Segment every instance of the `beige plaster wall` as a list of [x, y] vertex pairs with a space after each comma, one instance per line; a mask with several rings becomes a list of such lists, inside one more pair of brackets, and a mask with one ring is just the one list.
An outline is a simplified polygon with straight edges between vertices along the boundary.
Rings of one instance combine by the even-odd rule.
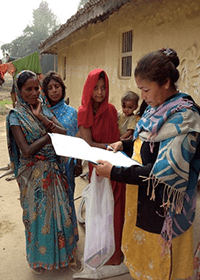
[[192, 95], [196, 102], [200, 104], [200, 9], [199, 0], [156, 0], [152, 1], [148, 0], [145, 1], [139, 1], [137, 6], [132, 2], [124, 6], [104, 21], [89, 25], [76, 32], [58, 44], [58, 72], [63, 76], [63, 57], [67, 56], [67, 67], [65, 83], [67, 87], [67, 95], [70, 99], [70, 104], [76, 108], [80, 107], [82, 90], [87, 76], [90, 71], [95, 68], [103, 68], [108, 74], [110, 85], [110, 102], [114, 104], [118, 110], [121, 107], [120, 100], [122, 94], [129, 89], [133, 90], [140, 94], [136, 86], [133, 74], [131, 78], [120, 78], [120, 65], [121, 33], [133, 29], [133, 70], [139, 58], [149, 52], [165, 47], [171, 47], [176, 50], [180, 59], [180, 77], [179, 88], [184, 91]]

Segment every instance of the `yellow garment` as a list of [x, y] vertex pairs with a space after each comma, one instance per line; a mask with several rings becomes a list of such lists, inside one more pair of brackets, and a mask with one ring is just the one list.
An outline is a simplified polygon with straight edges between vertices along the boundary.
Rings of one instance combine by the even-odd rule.
[[[125, 222], [123, 232], [122, 247], [125, 257], [125, 263], [129, 269], [132, 277], [139, 280], [169, 280], [184, 279], [193, 275], [193, 226], [183, 234], [178, 237], [173, 239], [172, 246], [172, 255], [170, 251], [166, 255], [162, 255], [162, 245], [161, 247], [162, 240], [159, 234], [150, 233], [135, 226], [137, 213], [138, 193], [138, 186], [134, 185], [127, 185], [126, 190], [126, 203]], [[134, 150], [133, 159], [134, 159], [141, 163], [140, 150], [142, 142], [138, 138], [134, 143]], [[171, 278], [169, 278], [171, 270], [172, 270]]]
[[137, 123], [140, 118], [138, 115], [134, 115], [134, 114], [130, 116], [125, 116], [122, 110], [118, 111], [118, 124], [120, 135], [121, 136], [127, 132], [127, 131], [131, 129], [132, 130], [134, 130]]

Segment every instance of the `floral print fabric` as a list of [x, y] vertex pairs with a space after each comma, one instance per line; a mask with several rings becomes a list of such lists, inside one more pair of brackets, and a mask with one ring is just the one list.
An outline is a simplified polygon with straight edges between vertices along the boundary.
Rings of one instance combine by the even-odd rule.
[[[192, 264], [193, 254], [192, 242], [193, 236], [193, 226], [179, 237], [177, 237], [172, 240], [172, 251], [168, 250], [169, 251], [162, 255], [162, 242], [160, 234], [156, 234], [150, 233], [135, 226], [137, 214], [138, 192], [138, 186], [134, 185], [127, 185], [126, 190], [126, 208], [124, 229], [123, 232], [122, 247], [125, 257], [125, 263], [129, 269], [132, 277], [138, 280], [161, 280], [168, 279], [172, 280], [181, 279], [185, 279], [193, 274], [193, 268]], [[139, 138], [134, 141], [134, 159], [141, 163], [140, 150], [142, 142]], [[170, 279], [170, 272], [173, 267], [173, 272]]]
[[[69, 202], [69, 190], [66, 177], [63, 172], [63, 158], [57, 157], [51, 144], [47, 144], [37, 153], [28, 158], [24, 158], [17, 146], [11, 130], [12, 122], [9, 114], [7, 118], [7, 128], [8, 144], [10, 159], [14, 167], [16, 177], [20, 191], [20, 200], [23, 211], [23, 222], [25, 226], [27, 260], [31, 268], [42, 267], [47, 269], [58, 268], [67, 266], [69, 262], [73, 257], [76, 247], [76, 242], [75, 235], [77, 235], [77, 228], [74, 227], [72, 221], [72, 211]], [[40, 138], [46, 133], [44, 125], [33, 115], [28, 105], [19, 99], [15, 109], [11, 110], [18, 122], [29, 145]]]

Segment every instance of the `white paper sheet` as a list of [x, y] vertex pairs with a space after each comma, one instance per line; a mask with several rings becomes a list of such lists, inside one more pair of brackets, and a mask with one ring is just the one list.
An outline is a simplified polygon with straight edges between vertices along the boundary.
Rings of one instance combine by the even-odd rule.
[[112, 165], [128, 167], [132, 165], [140, 165], [138, 162], [133, 160], [127, 156], [123, 153], [119, 151], [115, 153], [111, 151], [106, 150], [94, 147], [91, 147], [86, 141], [81, 138], [69, 136], [61, 134], [53, 133], [49, 133], [50, 136], [55, 150], [56, 154], [60, 156], [71, 157], [88, 161], [95, 163], [97, 163], [97, 160], [104, 160], [109, 161]]

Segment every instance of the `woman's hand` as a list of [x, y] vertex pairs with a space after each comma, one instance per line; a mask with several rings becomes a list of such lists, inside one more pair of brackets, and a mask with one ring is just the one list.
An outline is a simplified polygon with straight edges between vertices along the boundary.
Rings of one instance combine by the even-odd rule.
[[[46, 127], [47, 131], [51, 133], [57, 133], [58, 131], [57, 127], [53, 120], [49, 120], [47, 117], [42, 114], [42, 107], [41, 102], [38, 98], [38, 102], [35, 106], [31, 105], [30, 106], [32, 112], [39, 120], [43, 122]], [[64, 130], [64, 134], [66, 134], [65, 129]]]
[[96, 168], [96, 174], [102, 177], [105, 177], [110, 179], [111, 171], [111, 170], [113, 166], [110, 162], [101, 160], [99, 160], [97, 161], [98, 165], [93, 164], [93, 167]]
[[16, 142], [23, 155], [25, 158], [29, 158], [30, 156], [35, 154], [39, 151], [47, 144], [51, 143], [51, 139], [49, 135], [47, 134], [43, 136], [29, 145], [27, 142], [22, 130], [20, 126], [14, 125], [10, 127], [12, 128], [11, 129], [13, 134]]
[[113, 150], [113, 152], [122, 151], [123, 149], [123, 145], [122, 141], [119, 141], [111, 144], [109, 144], [109, 148], [110, 146]]
[[40, 121], [42, 118], [42, 113], [41, 115], [42, 109], [41, 102], [38, 98], [38, 101], [36, 105], [35, 106], [31, 105], [30, 106], [32, 112]]

